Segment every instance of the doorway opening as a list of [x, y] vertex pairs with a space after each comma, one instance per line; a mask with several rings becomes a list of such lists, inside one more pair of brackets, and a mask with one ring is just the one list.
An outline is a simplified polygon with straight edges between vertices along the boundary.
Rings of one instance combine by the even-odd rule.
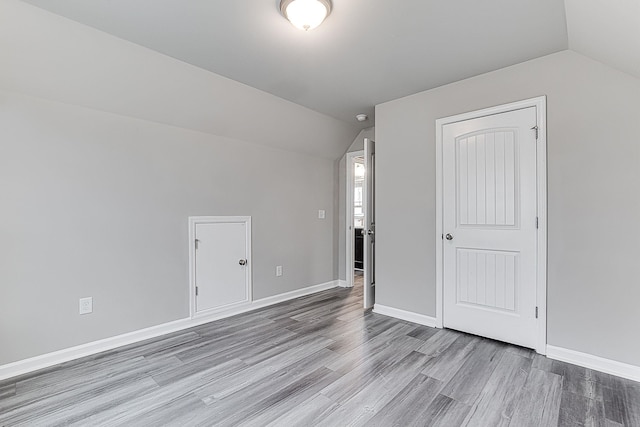
[[346, 189], [346, 274], [347, 287], [362, 287], [362, 283], [364, 271], [364, 237], [362, 233], [364, 226], [364, 182], [365, 176], [364, 151], [357, 151], [355, 152], [347, 153], [346, 166], [347, 170]]
[[346, 162], [346, 231], [345, 239], [346, 245], [346, 278], [347, 286], [357, 288], [356, 291], [362, 292], [364, 309], [369, 309], [373, 307], [375, 300], [375, 267], [375, 235], [374, 172], [375, 168], [374, 141], [365, 137], [364, 142], [364, 150], [351, 153], [347, 153]]

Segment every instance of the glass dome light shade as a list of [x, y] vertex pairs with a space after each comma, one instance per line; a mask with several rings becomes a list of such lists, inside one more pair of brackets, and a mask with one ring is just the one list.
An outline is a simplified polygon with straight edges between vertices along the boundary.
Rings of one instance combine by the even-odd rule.
[[295, 27], [305, 31], [308, 31], [315, 28], [321, 24], [331, 11], [331, 3], [327, 0], [283, 0], [281, 3], [281, 12]]

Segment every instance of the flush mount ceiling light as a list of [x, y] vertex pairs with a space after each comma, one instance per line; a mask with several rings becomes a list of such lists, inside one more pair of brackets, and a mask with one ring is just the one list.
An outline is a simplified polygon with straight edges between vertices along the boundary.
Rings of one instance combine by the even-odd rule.
[[331, 0], [281, 0], [280, 5], [281, 13], [297, 28], [307, 31], [315, 28], [321, 24], [330, 13], [332, 7]]

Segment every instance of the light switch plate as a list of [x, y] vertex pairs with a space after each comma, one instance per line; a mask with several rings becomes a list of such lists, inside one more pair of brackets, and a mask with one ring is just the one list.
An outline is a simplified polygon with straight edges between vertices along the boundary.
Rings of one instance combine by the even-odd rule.
[[92, 313], [93, 309], [93, 306], [92, 297], [87, 297], [85, 298], [81, 298], [79, 301], [79, 314], [87, 314]]
[[283, 272], [283, 270], [282, 266], [276, 266], [276, 276], [282, 276]]
[[325, 210], [319, 210], [318, 213], [318, 218], [321, 219], [325, 219]]

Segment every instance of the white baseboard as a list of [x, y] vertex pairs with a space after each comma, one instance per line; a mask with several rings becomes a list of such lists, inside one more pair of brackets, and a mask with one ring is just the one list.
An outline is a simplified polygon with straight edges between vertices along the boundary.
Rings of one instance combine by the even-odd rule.
[[177, 331], [191, 327], [190, 319], [182, 319], [147, 328], [119, 335], [64, 349], [11, 363], [0, 366], [0, 380], [2, 380], [52, 366], [62, 363], [119, 347]]
[[437, 324], [435, 318], [430, 316], [420, 314], [391, 307], [378, 304], [375, 305], [372, 312], [384, 315], [419, 324], [435, 328]]
[[338, 280], [337, 282], [339, 287], [348, 288], [353, 287], [353, 285], [349, 285], [346, 280]]
[[14, 362], [0, 366], [0, 380], [3, 380], [66, 362], [160, 336], [197, 326], [217, 320], [279, 303], [339, 286], [340, 281], [336, 280], [257, 300], [229, 308], [222, 311], [218, 311], [192, 318], [186, 318], [119, 335], [68, 348], [34, 357]]
[[550, 345], [547, 345], [547, 357], [553, 359], [569, 363], [621, 377], [636, 381], [640, 381], [640, 366], [637, 366], [576, 351]]
[[312, 294], [337, 287], [339, 286], [339, 281], [337, 280], [332, 281], [299, 289], [285, 293], [253, 301], [251, 310], [253, 310], [293, 299]]

